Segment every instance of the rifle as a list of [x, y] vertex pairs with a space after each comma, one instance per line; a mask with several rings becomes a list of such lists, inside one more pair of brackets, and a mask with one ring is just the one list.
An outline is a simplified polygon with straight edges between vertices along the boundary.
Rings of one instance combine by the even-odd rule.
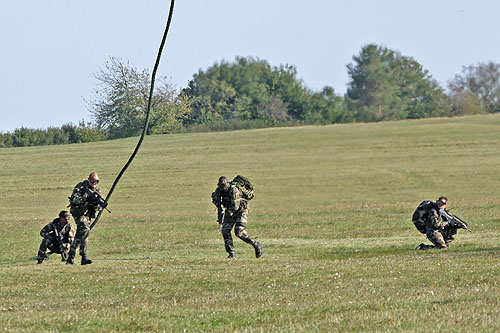
[[224, 216], [224, 214], [222, 206], [222, 195], [220, 194], [218, 198], [217, 205], [218, 212], [217, 210], [218, 218], [218, 222], [221, 227], [223, 222]]
[[58, 231], [57, 232], [57, 227], [55, 223], [53, 226], [53, 228], [55, 236], [56, 245], [58, 246], [61, 256], [61, 260], [64, 261], [68, 260], [67, 259], [64, 249], [63, 242], [62, 244], [62, 239]]
[[110, 213], [112, 212], [107, 208], [108, 204], [105, 199], [104, 199], [96, 192], [91, 191], [86, 187], [84, 186], [83, 188], [86, 194], [87, 192], [88, 196], [88, 199], [89, 197], [90, 201], [97, 204], [104, 209], [105, 209]]
[[456, 226], [456, 228], [461, 228], [466, 230], [470, 232], [473, 232], [468, 228], [468, 224], [463, 220], [456, 215], [451, 215], [447, 210], [443, 209], [440, 210], [440, 215], [446, 219], [450, 224], [452, 228]]

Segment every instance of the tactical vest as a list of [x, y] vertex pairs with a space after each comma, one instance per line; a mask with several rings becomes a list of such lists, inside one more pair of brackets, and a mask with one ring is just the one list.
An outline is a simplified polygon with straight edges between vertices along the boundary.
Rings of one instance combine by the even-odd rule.
[[90, 202], [89, 203], [88, 197], [83, 188], [86, 187], [91, 191], [100, 193], [100, 191], [97, 187], [92, 190], [88, 185], [87, 180], [86, 180], [79, 183], [75, 186], [73, 191], [71, 197], [68, 198], [70, 202], [70, 211], [73, 216], [80, 216], [85, 215], [94, 218], [97, 207]]

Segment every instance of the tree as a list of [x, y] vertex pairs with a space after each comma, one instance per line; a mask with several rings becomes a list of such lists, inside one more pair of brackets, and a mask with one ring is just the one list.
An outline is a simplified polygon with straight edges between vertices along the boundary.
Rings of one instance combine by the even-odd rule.
[[311, 97], [311, 103], [312, 111], [309, 119], [318, 123], [328, 123], [351, 122], [352, 120], [345, 111], [342, 97], [336, 95], [334, 89], [326, 85], [321, 92], [313, 93]]
[[469, 115], [478, 114], [483, 114], [487, 113], [481, 105], [482, 103], [478, 96], [475, 95], [469, 91], [461, 90], [463, 91], [453, 91], [450, 97], [452, 105], [452, 109], [451, 113], [455, 116]]
[[448, 112], [449, 104], [446, 96], [437, 83], [419, 63], [412, 58], [402, 56], [401, 54], [385, 47], [370, 44], [363, 47], [359, 55], [353, 56], [354, 63], [350, 63], [347, 67], [351, 80], [348, 85], [346, 100], [348, 113], [353, 113], [355, 119], [367, 122], [373, 121], [392, 120], [411, 118], [419, 118], [444, 115]]
[[13, 138], [11, 134], [9, 133], [0, 133], [0, 148], [9, 148], [13, 146]]
[[[124, 63], [121, 59], [111, 57], [105, 64], [103, 68], [94, 75], [99, 82], [99, 87], [94, 89], [92, 98], [87, 103], [95, 125], [100, 129], [104, 130], [110, 139], [134, 136], [140, 133], [144, 125], [151, 81], [148, 70], [139, 70], [130, 66], [128, 62]], [[166, 133], [177, 130], [181, 125], [184, 118], [190, 111], [189, 105], [185, 99], [180, 97], [175, 88], [167, 81], [166, 77], [159, 77], [153, 96], [148, 134], [153, 133]]]
[[[297, 71], [294, 66], [282, 65], [278, 67], [271, 67], [267, 61], [252, 58], [236, 57], [235, 62], [231, 63], [224, 61], [216, 63], [205, 71], [201, 70], [195, 75], [183, 92], [188, 98], [192, 99], [192, 116], [187, 120], [187, 124], [206, 124], [212, 122], [232, 120], [266, 120], [273, 124], [286, 122], [290, 120], [311, 121], [321, 117], [323, 113], [318, 106], [313, 105], [317, 102], [325, 103], [322, 99], [331, 97], [311, 98], [315, 93], [305, 87], [302, 81], [297, 78]], [[331, 103], [339, 103], [340, 97], [336, 96], [328, 101]]]
[[352, 56], [356, 64], [350, 63], [347, 67], [351, 80], [348, 85], [347, 93], [348, 101], [348, 107], [356, 112], [355, 119], [367, 122], [384, 120], [390, 118], [390, 115], [396, 112], [402, 112], [401, 103], [397, 95], [397, 85], [393, 67], [395, 55], [393, 51], [386, 48], [371, 44], [362, 48], [361, 53], [357, 56]]
[[469, 93], [477, 97], [480, 101], [480, 107], [490, 113], [500, 112], [500, 64], [492, 62], [488, 62], [486, 63], [479, 63], [476, 65], [471, 65], [463, 68], [461, 74], [456, 75], [453, 79], [448, 82], [448, 87], [451, 95], [457, 98], [466, 98], [471, 99], [472, 97], [465, 93]]

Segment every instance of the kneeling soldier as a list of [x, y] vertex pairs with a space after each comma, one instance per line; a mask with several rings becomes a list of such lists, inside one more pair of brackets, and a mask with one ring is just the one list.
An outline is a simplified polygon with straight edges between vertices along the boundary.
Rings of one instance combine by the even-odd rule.
[[448, 214], [444, 214], [449, 200], [445, 197], [441, 197], [434, 202], [432, 201], [424, 201], [418, 206], [413, 215], [412, 220], [416, 228], [422, 233], [426, 234], [428, 240], [432, 242], [433, 245], [420, 244], [416, 249], [419, 250], [424, 250], [432, 248], [444, 249], [448, 249], [450, 243], [454, 240], [457, 233], [457, 228], [462, 226], [455, 225], [453, 221], [449, 221]]
[[37, 263], [41, 264], [46, 257], [46, 252], [48, 248], [53, 253], [61, 254], [62, 258], [62, 262], [66, 260], [69, 249], [74, 239], [75, 231], [70, 224], [71, 214], [67, 211], [61, 211], [58, 218], [56, 218], [45, 226], [40, 232], [40, 234], [43, 238], [39, 248], [37, 259]]

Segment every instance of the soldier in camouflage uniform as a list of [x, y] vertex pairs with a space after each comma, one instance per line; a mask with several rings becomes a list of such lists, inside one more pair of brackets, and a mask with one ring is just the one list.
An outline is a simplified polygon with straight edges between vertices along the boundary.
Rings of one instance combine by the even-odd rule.
[[89, 195], [86, 190], [97, 194], [102, 197], [102, 193], [96, 186], [99, 181], [99, 175], [94, 172], [89, 175], [88, 180], [82, 181], [75, 186], [70, 199], [71, 214], [73, 215], [77, 225], [77, 229], [75, 239], [70, 249], [67, 264], [74, 264], [74, 258], [76, 253], [76, 249], [80, 246], [81, 265], [91, 264], [92, 260], [87, 257], [87, 241], [90, 230], [91, 219], [95, 217], [96, 212], [100, 209], [97, 203], [90, 199]]
[[70, 247], [74, 240], [75, 232], [70, 223], [71, 216], [69, 212], [65, 211], [60, 211], [59, 216], [45, 226], [40, 232], [40, 234], [43, 238], [39, 248], [37, 259], [37, 264], [41, 264], [46, 257], [47, 259], [46, 252], [48, 248], [53, 253], [61, 254], [61, 251], [59, 247], [55, 230], [57, 230], [60, 242], [62, 243], [64, 253], [63, 258], [63, 262], [67, 254]]
[[457, 233], [457, 229], [451, 225], [449, 221], [444, 220], [440, 211], [446, 209], [448, 201], [447, 197], [440, 197], [436, 202], [430, 201], [424, 201], [418, 206], [413, 215], [412, 220], [417, 229], [422, 233], [426, 234], [428, 240], [434, 244], [432, 245], [421, 244], [415, 249], [420, 250], [424, 250], [432, 248], [447, 249], [450, 242], [454, 240]]
[[234, 226], [234, 234], [246, 243], [250, 244], [254, 247], [256, 259], [262, 256], [262, 244], [258, 242], [250, 236], [247, 230], [248, 203], [243, 192], [245, 189], [237, 186], [237, 185], [229, 182], [225, 176], [220, 176], [216, 190], [211, 195], [214, 205], [218, 205], [219, 200], [221, 200], [222, 205], [225, 209], [223, 221], [221, 225], [221, 232], [223, 236], [226, 251], [228, 254], [228, 258], [232, 259], [236, 258], [231, 231]]

